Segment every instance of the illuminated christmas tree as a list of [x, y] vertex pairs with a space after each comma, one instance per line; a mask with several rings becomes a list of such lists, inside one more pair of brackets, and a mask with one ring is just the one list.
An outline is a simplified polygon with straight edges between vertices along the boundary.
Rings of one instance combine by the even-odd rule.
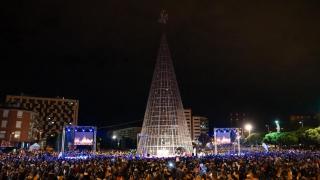
[[[187, 124], [176, 78], [170, 53], [167, 42], [165, 33], [163, 33], [154, 72], [150, 91], [144, 118], [143, 126], [141, 131], [137, 150], [139, 154], [162, 157], [174, 156], [179, 151], [183, 151], [187, 153], [192, 153], [192, 145], [190, 135]], [[165, 24], [167, 20], [167, 14], [163, 11], [160, 19], [160, 23]]]

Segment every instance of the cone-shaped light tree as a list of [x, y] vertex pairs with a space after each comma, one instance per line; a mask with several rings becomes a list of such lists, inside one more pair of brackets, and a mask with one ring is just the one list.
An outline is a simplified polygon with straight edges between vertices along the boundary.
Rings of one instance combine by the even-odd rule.
[[[190, 134], [187, 124], [176, 78], [170, 53], [165, 33], [163, 32], [154, 72], [146, 109], [143, 124], [142, 130], [140, 134], [137, 151], [141, 155], [147, 155], [161, 157], [165, 157], [174, 156], [178, 149], [188, 153], [192, 153], [192, 146]], [[160, 23], [165, 24], [167, 16], [164, 10], [161, 15]]]

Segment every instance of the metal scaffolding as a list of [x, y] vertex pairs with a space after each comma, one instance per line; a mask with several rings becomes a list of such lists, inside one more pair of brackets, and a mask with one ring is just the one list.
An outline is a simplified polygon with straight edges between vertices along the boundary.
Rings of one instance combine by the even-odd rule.
[[175, 74], [171, 57], [165, 34], [162, 35], [162, 36], [156, 64], [154, 72], [150, 91], [144, 118], [143, 126], [139, 138], [137, 152], [145, 157], [147, 155], [161, 157], [167, 157], [176, 155], [178, 150], [190, 154], [192, 151], [192, 145], [190, 135], [187, 124]]

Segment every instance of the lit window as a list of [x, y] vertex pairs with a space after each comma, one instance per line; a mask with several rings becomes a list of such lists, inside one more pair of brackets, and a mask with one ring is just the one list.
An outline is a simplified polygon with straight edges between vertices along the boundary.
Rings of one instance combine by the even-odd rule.
[[21, 128], [22, 122], [23, 121], [16, 121], [16, 128]]
[[15, 131], [14, 136], [14, 138], [19, 139], [21, 134], [21, 131]]
[[7, 122], [9, 121], [5, 120], [2, 120], [1, 124], [1, 128], [6, 128], [7, 126]]
[[4, 110], [3, 113], [3, 117], [6, 118], [8, 117], [9, 111], [10, 110]]
[[17, 118], [22, 118], [23, 114], [23, 111], [18, 111], [17, 114]]
[[0, 138], [5, 138], [6, 131], [0, 131]]

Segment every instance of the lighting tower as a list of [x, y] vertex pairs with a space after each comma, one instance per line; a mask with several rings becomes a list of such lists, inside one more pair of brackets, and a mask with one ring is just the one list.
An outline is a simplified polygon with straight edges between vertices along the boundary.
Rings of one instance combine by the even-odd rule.
[[277, 133], [280, 133], [280, 125], [278, 120], [275, 120], [276, 127], [277, 131]]
[[[178, 149], [183, 149], [187, 153], [192, 153], [192, 145], [190, 135], [187, 124], [176, 78], [170, 53], [167, 42], [165, 33], [163, 32], [154, 72], [146, 109], [141, 133], [140, 134], [137, 150], [138, 154], [162, 157], [174, 156]], [[166, 24], [168, 16], [166, 12], [162, 10], [159, 22], [164, 26]]]
[[246, 124], [244, 128], [246, 128], [244, 129], [248, 131], [248, 138], [251, 134], [252, 126], [251, 124]]

